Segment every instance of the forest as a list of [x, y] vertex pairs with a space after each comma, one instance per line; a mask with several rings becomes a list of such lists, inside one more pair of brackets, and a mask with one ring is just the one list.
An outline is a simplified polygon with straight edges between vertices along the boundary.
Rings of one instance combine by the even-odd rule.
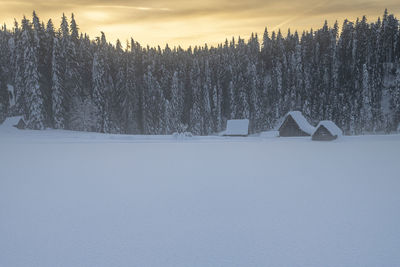
[[0, 122], [9, 116], [24, 115], [28, 128], [40, 130], [48, 128], [109, 133], [134, 134], [170, 134], [181, 131], [189, 131], [196, 135], [212, 135], [225, 129], [227, 119], [249, 118], [251, 134], [273, 129], [288, 111], [299, 110], [314, 124], [321, 120], [332, 120], [349, 135], [372, 133], [389, 133], [396, 130], [400, 121], [400, 32], [398, 19], [386, 10], [381, 18], [374, 22], [369, 22], [365, 16], [353, 22], [346, 20], [340, 27], [337, 22], [332, 26], [325, 22], [321, 28], [303, 32], [269, 32], [267, 27], [262, 37], [253, 33], [249, 39], [233, 38], [215, 46], [190, 47], [186, 49], [179, 47], [155, 47], [143, 46], [133, 39], [127, 40], [123, 47], [119, 40], [114, 44], [108, 42], [104, 33], [93, 39], [80, 31], [73, 14], [68, 18], [63, 14], [60, 26], [54, 26], [52, 20], [42, 22], [34, 11], [31, 20], [24, 17], [20, 23], [16, 21], [12, 27], [2, 26], [0, 32]]

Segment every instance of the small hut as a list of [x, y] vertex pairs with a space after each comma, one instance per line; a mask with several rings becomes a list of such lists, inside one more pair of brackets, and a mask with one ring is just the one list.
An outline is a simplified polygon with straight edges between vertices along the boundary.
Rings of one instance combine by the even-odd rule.
[[301, 112], [297, 111], [292, 111], [287, 114], [283, 122], [279, 128], [279, 136], [282, 137], [286, 137], [307, 136], [311, 136], [315, 130], [315, 127], [312, 126], [302, 114]]
[[26, 124], [23, 118], [23, 116], [14, 116], [16, 117], [12, 117], [6, 118], [6, 119], [1, 125], [4, 129], [4, 127], [8, 128], [15, 127], [19, 129], [24, 129], [26, 128]]
[[328, 121], [321, 121], [316, 128], [316, 130], [312, 136], [312, 140], [317, 141], [330, 141], [334, 140], [343, 135], [343, 132], [334, 122], [326, 120]]
[[16, 125], [13, 126], [16, 127], [16, 128], [21, 130], [26, 129], [27, 126], [24, 119], [22, 118], [21, 118]]
[[228, 120], [227, 122], [227, 126], [226, 130], [221, 134], [224, 136], [248, 136], [249, 132], [249, 120], [247, 119], [242, 119], [240, 120]]

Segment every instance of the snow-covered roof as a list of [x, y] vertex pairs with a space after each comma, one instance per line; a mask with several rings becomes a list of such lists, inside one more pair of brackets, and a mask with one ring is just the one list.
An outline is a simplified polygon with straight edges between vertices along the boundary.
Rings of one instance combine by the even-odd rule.
[[[301, 130], [308, 134], [312, 135], [315, 130], [315, 127], [312, 126], [302, 114], [300, 111], [291, 111], [284, 117], [286, 118], [290, 115], [295, 121], [298, 125]], [[279, 128], [280, 128], [285, 120], [284, 120]]]
[[397, 131], [400, 132], [400, 122], [397, 128]]
[[227, 128], [225, 132], [222, 134], [227, 135], [248, 135], [249, 127], [249, 120], [247, 119], [242, 119], [240, 120], [228, 120], [227, 123]]
[[316, 128], [317, 130], [321, 125], [323, 126], [334, 136], [338, 136], [338, 137], [343, 135], [343, 132], [334, 122], [327, 120], [323, 121], [321, 121]]
[[22, 118], [23, 120], [23, 116], [17, 116], [13, 117], [10, 117], [6, 118], [4, 122], [0, 125], [1, 127], [10, 128], [18, 124], [18, 123]]

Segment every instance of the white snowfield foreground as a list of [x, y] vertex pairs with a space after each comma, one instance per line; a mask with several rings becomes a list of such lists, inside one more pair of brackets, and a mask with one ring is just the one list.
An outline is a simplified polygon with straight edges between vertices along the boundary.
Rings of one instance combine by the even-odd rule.
[[179, 139], [168, 136], [122, 136], [49, 130], [45, 131], [22, 131], [0, 128], [0, 266], [10, 267], [163, 266], [179, 267], [188, 266], [305, 266], [309, 267], [350, 266], [400, 266], [400, 135], [380, 136], [345, 137], [332, 142], [312, 142], [310, 138], [275, 138], [273, 133], [246, 138], [214, 137], [198, 137]]

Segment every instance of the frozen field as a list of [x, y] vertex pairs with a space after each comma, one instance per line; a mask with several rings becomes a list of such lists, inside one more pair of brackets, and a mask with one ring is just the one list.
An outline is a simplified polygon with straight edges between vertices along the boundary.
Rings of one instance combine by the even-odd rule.
[[308, 138], [275, 138], [266, 136], [244, 138], [198, 137], [178, 141], [172, 137], [147, 137], [107, 135], [48, 130], [43, 132], [0, 129], [0, 266], [5, 267], [169, 266], [174, 267], [185, 266], [308, 266], [363, 266], [400, 266], [400, 135], [348, 137], [329, 143], [313, 142]]

